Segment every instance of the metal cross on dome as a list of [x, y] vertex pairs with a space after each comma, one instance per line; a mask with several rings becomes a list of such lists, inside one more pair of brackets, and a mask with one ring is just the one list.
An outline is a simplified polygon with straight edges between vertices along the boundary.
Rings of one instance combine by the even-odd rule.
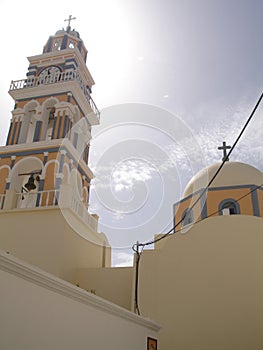
[[223, 141], [223, 146], [218, 147], [218, 150], [223, 150], [223, 156], [222, 161], [229, 161], [229, 159], [227, 155], [227, 150], [232, 148], [230, 147], [232, 146], [227, 146], [225, 141]]
[[72, 17], [72, 15], [69, 15], [69, 18], [64, 20], [66, 22], [68, 22], [68, 28], [70, 28], [70, 23], [71, 21], [76, 19], [76, 17]]

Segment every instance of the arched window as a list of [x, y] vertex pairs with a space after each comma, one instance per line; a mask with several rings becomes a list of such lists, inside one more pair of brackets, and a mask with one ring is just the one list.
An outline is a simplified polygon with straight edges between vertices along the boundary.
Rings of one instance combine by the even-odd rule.
[[53, 129], [54, 125], [55, 113], [55, 107], [51, 107], [48, 114], [48, 123], [47, 127], [46, 140], [51, 140], [52, 138]]
[[183, 212], [182, 217], [182, 226], [185, 226], [194, 222], [194, 217], [193, 210], [188, 208]]
[[240, 208], [239, 203], [234, 199], [230, 198], [222, 201], [219, 205], [219, 215], [231, 215], [240, 214]]

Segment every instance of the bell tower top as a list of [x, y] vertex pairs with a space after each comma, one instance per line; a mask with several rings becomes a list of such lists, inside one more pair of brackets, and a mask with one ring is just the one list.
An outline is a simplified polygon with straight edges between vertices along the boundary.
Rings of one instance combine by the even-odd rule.
[[87, 52], [88, 52], [84, 45], [84, 44], [78, 32], [74, 29], [72, 30], [70, 25], [72, 20], [76, 20], [76, 17], [72, 17], [70, 14], [69, 18], [63, 21], [68, 22], [68, 25], [65, 30], [63, 27], [62, 29], [57, 31], [54, 36], [50, 36], [46, 44], [43, 49], [43, 54], [45, 53], [54, 52], [67, 49], [74, 49], [76, 48], [80, 53], [85, 62], [86, 62]]
[[66, 22], [67, 20], [68, 24], [67, 31], [68, 33], [71, 29], [70, 24], [71, 21], [76, 19], [76, 17], [72, 17], [72, 15], [69, 15], [69, 18], [64, 20]]

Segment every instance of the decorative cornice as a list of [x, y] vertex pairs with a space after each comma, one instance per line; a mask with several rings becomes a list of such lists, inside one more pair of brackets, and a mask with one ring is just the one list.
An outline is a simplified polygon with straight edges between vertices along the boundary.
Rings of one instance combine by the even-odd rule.
[[0, 251], [0, 269], [11, 274], [28, 281], [45, 289], [51, 290], [56, 293], [92, 307], [96, 309], [124, 319], [147, 328], [154, 331], [159, 331], [160, 327], [158, 324], [150, 320], [137, 315], [104, 299], [88, 292], [76, 286], [42, 270], [19, 259], [1, 250]]
[[45, 152], [46, 150], [44, 149], [53, 149], [54, 147], [58, 149], [62, 144], [63, 143], [63, 139], [54, 139], [52, 140], [27, 143], [3, 146], [0, 147], [0, 151], [2, 154], [6, 154], [19, 152], [30, 151], [40, 150], [41, 152]]
[[[233, 190], [246, 189], [250, 189], [254, 187], [254, 186], [258, 187], [257, 190], [263, 190], [262, 188], [255, 184], [253, 184], [247, 183], [249, 184], [237, 185], [230, 185], [224, 186], [210, 187], [207, 189], [206, 190], [207, 194], [209, 192], [213, 192], [225, 190]], [[175, 207], [188, 200], [193, 198], [193, 197], [201, 194], [205, 189], [206, 188], [202, 188], [193, 193], [188, 195], [175, 203], [174, 202], [174, 207]], [[204, 194], [204, 197], [208, 196], [207, 195]]]

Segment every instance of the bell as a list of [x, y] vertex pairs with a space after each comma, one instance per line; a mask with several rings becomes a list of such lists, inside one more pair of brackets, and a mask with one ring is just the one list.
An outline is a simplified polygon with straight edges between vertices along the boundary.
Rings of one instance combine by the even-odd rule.
[[28, 182], [23, 186], [29, 191], [30, 191], [36, 188], [36, 186], [34, 182], [34, 178], [33, 174], [31, 174], [28, 180]]

